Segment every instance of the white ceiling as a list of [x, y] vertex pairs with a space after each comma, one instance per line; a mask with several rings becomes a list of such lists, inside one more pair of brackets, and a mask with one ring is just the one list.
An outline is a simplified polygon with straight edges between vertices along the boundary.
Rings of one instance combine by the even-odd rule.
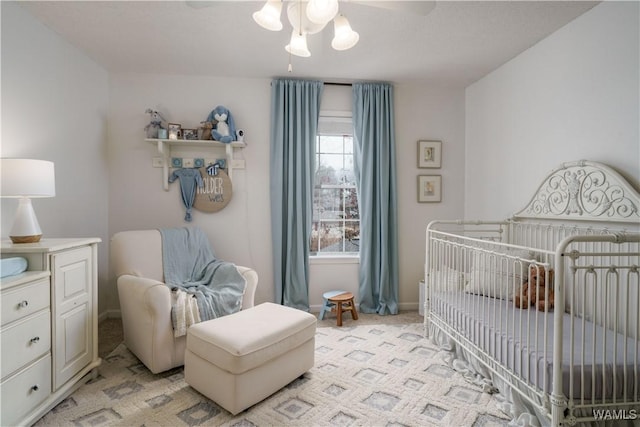
[[283, 49], [290, 36], [290, 28], [283, 7], [283, 31], [271, 32], [258, 26], [250, 15], [262, 7], [263, 1], [208, 1], [208, 7], [193, 7], [187, 1], [64, 1], [22, 2], [22, 7], [111, 72], [125, 72], [265, 78], [284, 76], [319, 78], [329, 81], [377, 80], [395, 82], [424, 82], [441, 85], [467, 86], [593, 7], [599, 2], [563, 1], [471, 1], [439, 1], [427, 16], [344, 1], [340, 1], [340, 10], [349, 20], [353, 29], [361, 34], [359, 43], [351, 50], [339, 52], [329, 47], [334, 30], [330, 25], [320, 33], [309, 36], [308, 43], [312, 56], [308, 58], [292, 57], [293, 73], [287, 73], [288, 53]]

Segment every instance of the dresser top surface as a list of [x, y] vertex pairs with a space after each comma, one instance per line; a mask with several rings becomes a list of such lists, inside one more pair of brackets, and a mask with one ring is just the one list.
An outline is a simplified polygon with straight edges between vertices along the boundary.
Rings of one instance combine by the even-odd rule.
[[13, 243], [9, 240], [2, 240], [0, 251], [8, 253], [32, 253], [53, 252], [101, 242], [100, 238], [91, 237], [93, 238], [45, 238], [36, 243], [21, 243], [19, 244]]

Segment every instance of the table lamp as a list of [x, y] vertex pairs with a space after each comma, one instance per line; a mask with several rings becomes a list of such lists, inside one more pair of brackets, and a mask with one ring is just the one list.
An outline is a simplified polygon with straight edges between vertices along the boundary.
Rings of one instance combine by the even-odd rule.
[[0, 158], [1, 182], [0, 198], [18, 198], [19, 202], [13, 225], [9, 234], [13, 243], [34, 243], [40, 241], [42, 234], [36, 215], [31, 202], [31, 198], [55, 197], [55, 183], [54, 162], [30, 159]]

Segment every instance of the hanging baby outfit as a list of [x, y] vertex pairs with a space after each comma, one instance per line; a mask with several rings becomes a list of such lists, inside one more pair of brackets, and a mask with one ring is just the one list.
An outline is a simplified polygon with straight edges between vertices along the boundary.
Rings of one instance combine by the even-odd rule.
[[180, 178], [180, 184], [182, 199], [184, 204], [187, 209], [184, 220], [190, 222], [192, 219], [191, 212], [195, 199], [197, 187], [203, 188], [204, 184], [199, 169], [187, 168], [175, 170], [168, 180], [171, 183]]

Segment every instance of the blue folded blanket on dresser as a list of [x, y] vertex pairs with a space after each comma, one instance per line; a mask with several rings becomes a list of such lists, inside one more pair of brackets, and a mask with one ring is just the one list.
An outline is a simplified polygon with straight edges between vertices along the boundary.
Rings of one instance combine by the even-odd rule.
[[26, 259], [22, 257], [12, 257], [10, 258], [5, 258], [0, 260], [0, 278], [12, 276], [25, 272], [28, 266], [28, 263]]
[[184, 227], [159, 229], [162, 237], [163, 262], [165, 283], [174, 291], [182, 291], [192, 295], [196, 298], [201, 322], [237, 312], [241, 309], [243, 297], [246, 285], [246, 280], [238, 271], [234, 264], [216, 259], [205, 234], [198, 227]]

